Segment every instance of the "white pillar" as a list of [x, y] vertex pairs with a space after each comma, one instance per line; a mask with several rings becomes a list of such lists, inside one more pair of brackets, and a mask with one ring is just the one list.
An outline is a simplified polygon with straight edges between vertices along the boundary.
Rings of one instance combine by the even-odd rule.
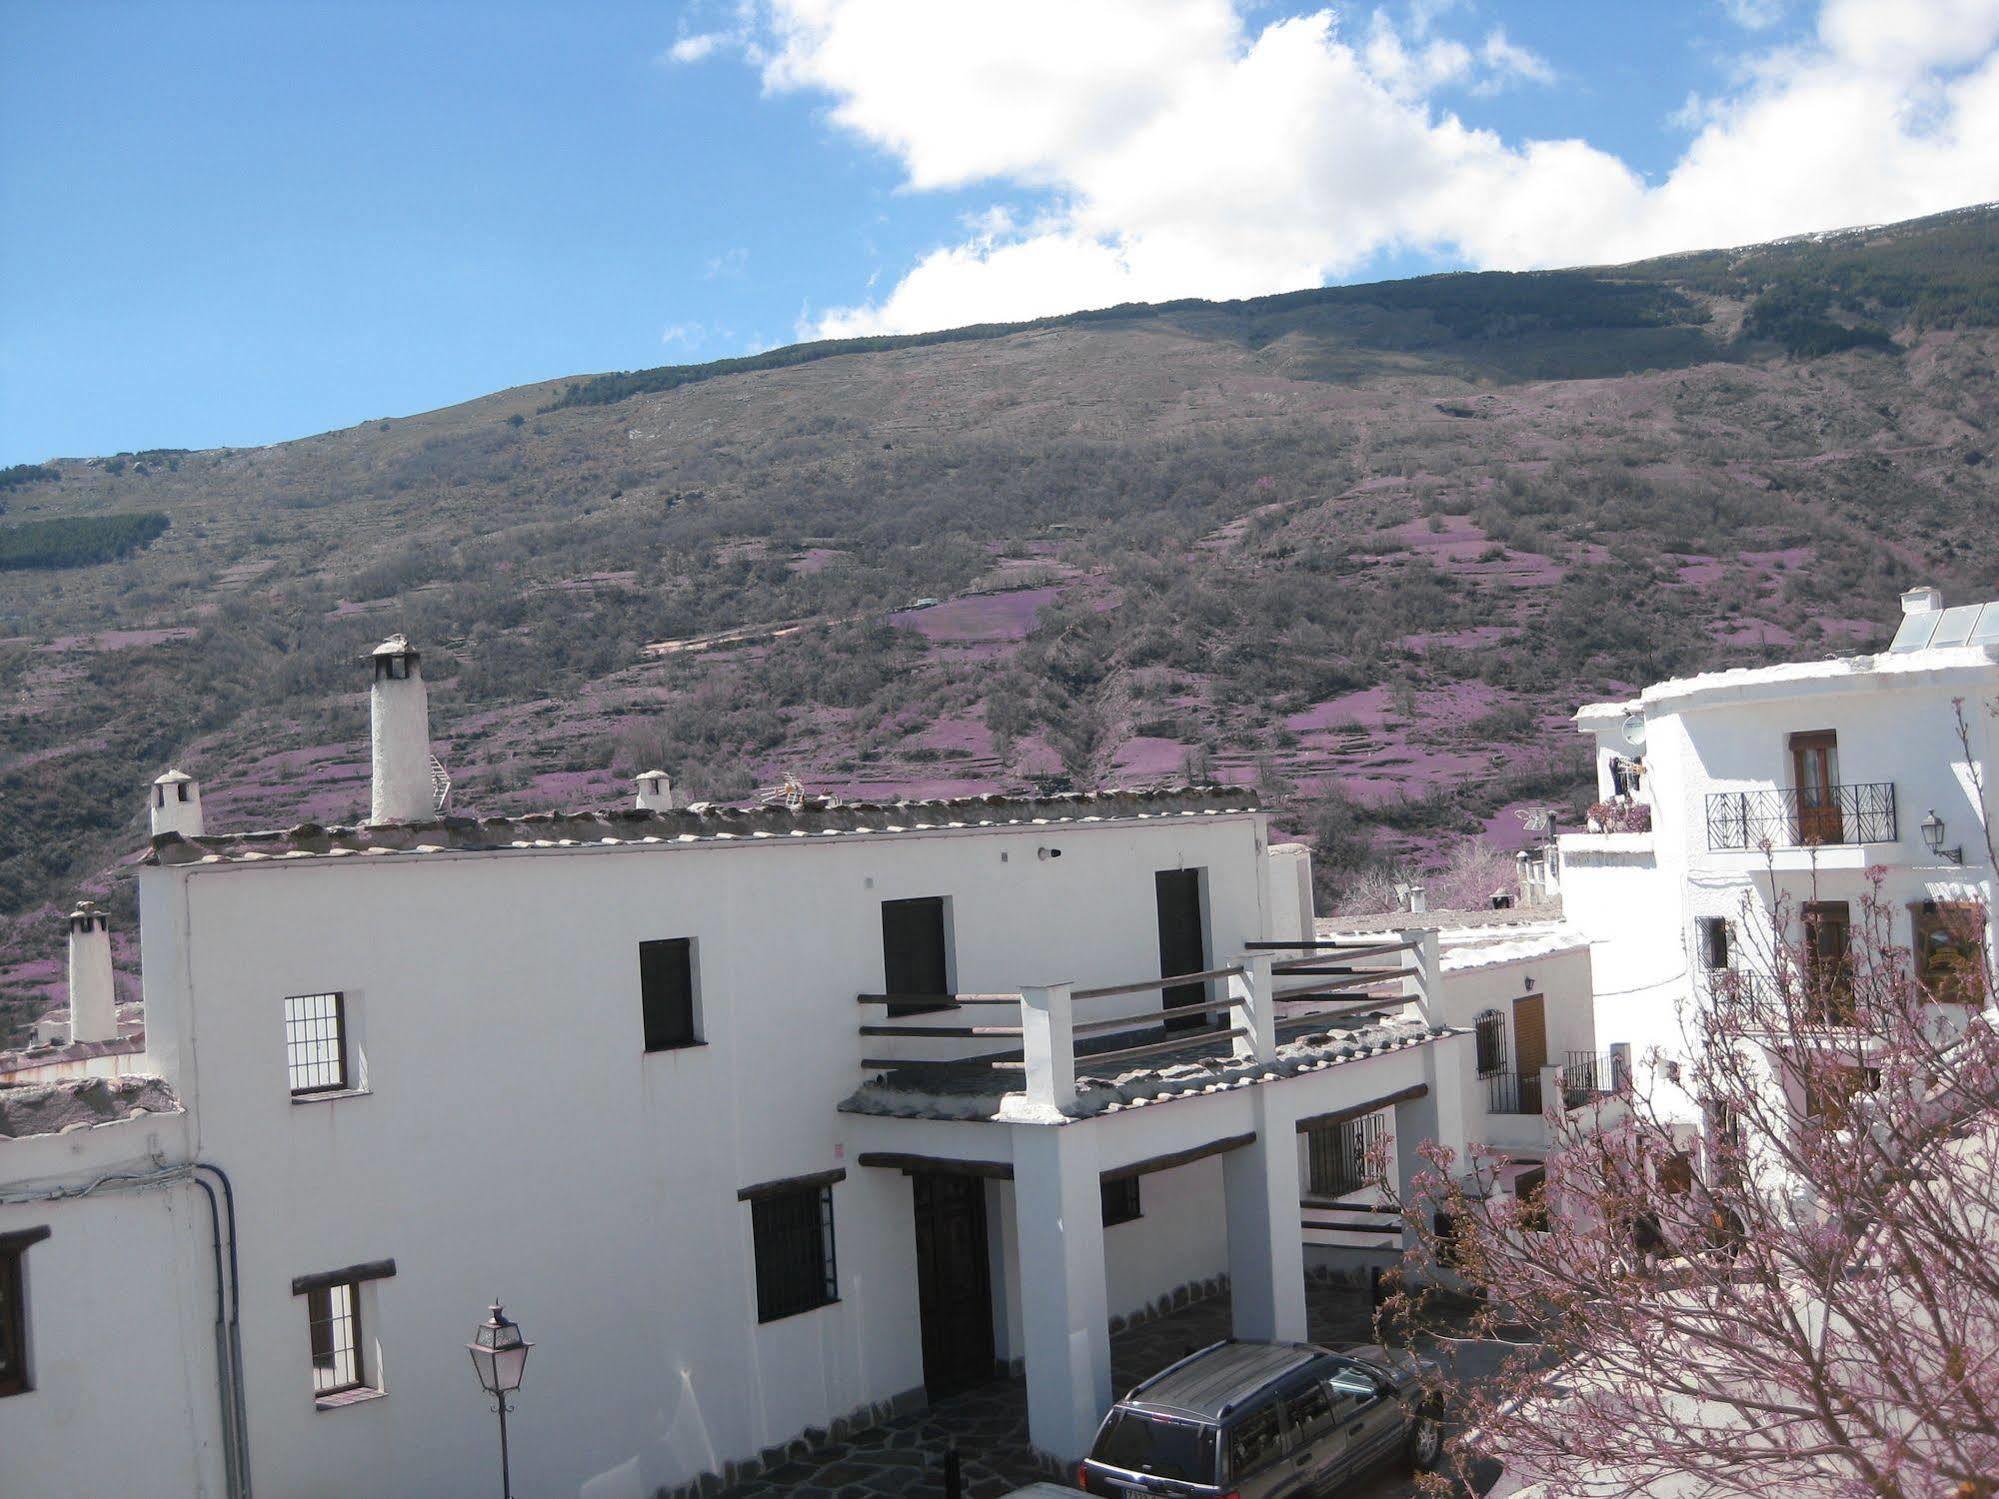
[[118, 1039], [113, 975], [107, 916], [94, 903], [83, 900], [69, 916], [69, 999], [72, 1042], [102, 1042]]
[[371, 715], [372, 745], [372, 822], [419, 821], [431, 819], [436, 811], [430, 764], [427, 692], [420, 668], [420, 655], [402, 635], [393, 635], [372, 652]]
[[1420, 1154], [1420, 1146], [1434, 1141], [1453, 1152], [1452, 1174], [1461, 1177], [1469, 1167], [1469, 1121], [1475, 1109], [1474, 1091], [1477, 1086], [1475, 1040], [1467, 1033], [1438, 1039], [1424, 1046], [1426, 1092], [1423, 1097], [1395, 1104], [1393, 1125], [1398, 1199], [1404, 1206], [1417, 1205], [1416, 1175], [1437, 1169]]
[[1402, 993], [1413, 1001], [1418, 1018], [1426, 1025], [1436, 1024], [1436, 1004], [1440, 994], [1440, 952], [1439, 935], [1436, 929], [1404, 929], [1395, 933], [1395, 941], [1415, 944], [1406, 954], [1397, 955], [1409, 971], [1402, 980]]
[[673, 808], [673, 796], [671, 780], [665, 771], [650, 770], [639, 773], [636, 778], [636, 808], [640, 810], [667, 811]]
[[1076, 1102], [1071, 982], [1023, 987], [1020, 1006], [1025, 1082], [1025, 1094], [1006, 1094], [1002, 1099], [1000, 1113], [1002, 1119], [1056, 1124]]
[[1268, 1062], [1274, 1058], [1276, 1050], [1274, 1019], [1272, 956], [1266, 952], [1242, 955], [1236, 962], [1245, 972], [1225, 980], [1231, 1008], [1228, 1012], [1230, 1029], [1245, 1029], [1249, 1034], [1234, 1038], [1233, 1053], [1237, 1058]]
[[1087, 1125], [1022, 1125], [1013, 1130], [1014, 1190], [1030, 1440], [1036, 1450], [1067, 1465], [1085, 1457], [1111, 1401], [1110, 1346], [1098, 1161], [1094, 1135]]
[[1223, 1155], [1234, 1337], [1242, 1339], [1302, 1342], [1307, 1337], [1299, 1159], [1295, 1117], [1276, 1105], [1272, 1088], [1258, 1087], [1251, 1090], [1256, 1120], [1256, 1140]]
[[177, 769], [170, 769], [152, 783], [150, 809], [150, 832], [155, 838], [170, 832], [188, 838], [201, 837], [204, 827], [199, 784], [191, 777]]

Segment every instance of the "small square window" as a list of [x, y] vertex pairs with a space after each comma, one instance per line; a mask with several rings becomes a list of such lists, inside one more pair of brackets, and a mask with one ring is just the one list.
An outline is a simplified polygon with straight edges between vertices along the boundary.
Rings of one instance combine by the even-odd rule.
[[640, 970], [645, 1051], [649, 1053], [695, 1045], [699, 1043], [691, 938], [645, 941], [640, 944]]
[[338, 992], [286, 997], [284, 1010], [289, 1086], [293, 1096], [347, 1090], [348, 1078], [344, 996]]
[[1102, 1223], [1105, 1228], [1137, 1220], [1142, 1216], [1140, 1181], [1139, 1176], [1130, 1176], [1121, 1179], [1104, 1181], [1101, 1185]]
[[751, 1200], [759, 1323], [769, 1322], [827, 1305], [838, 1300], [831, 1185], [817, 1185], [775, 1192]]
[[359, 1281], [348, 1280], [309, 1290], [306, 1294], [314, 1393], [319, 1398], [367, 1387], [363, 1359]]

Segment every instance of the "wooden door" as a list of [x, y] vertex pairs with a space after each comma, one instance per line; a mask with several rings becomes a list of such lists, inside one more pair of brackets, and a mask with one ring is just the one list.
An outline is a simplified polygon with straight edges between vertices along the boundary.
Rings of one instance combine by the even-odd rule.
[[885, 901], [881, 906], [884, 962], [884, 993], [892, 995], [925, 996], [931, 1002], [894, 1004], [887, 1007], [889, 1016], [915, 1014], [944, 1007], [950, 988], [944, 904], [942, 896]]
[[1541, 1070], [1547, 1063], [1547, 1046], [1544, 996], [1536, 994], [1515, 1000], [1513, 1011], [1515, 1048], [1518, 1061], [1520, 1104], [1522, 1113], [1539, 1114], [1543, 1107], [1541, 1092]]
[[1805, 1019], [1821, 1023], [1850, 1024], [1853, 1016], [1852, 979], [1850, 945], [1851, 910], [1847, 901], [1817, 901], [1804, 903], [1802, 910], [1805, 933]]
[[[1161, 976], [1205, 971], [1207, 967], [1207, 948], [1199, 869], [1160, 871], [1155, 876]], [[1170, 986], [1162, 991], [1162, 1008], [1200, 1004], [1209, 997], [1206, 983], [1195, 983]], [[1208, 1016], [1169, 1017], [1164, 1023], [1168, 1030], [1199, 1028], [1211, 1024]]]
[[1797, 803], [1797, 842], [1804, 844], [1836, 844], [1844, 842], [1837, 773], [1835, 733], [1829, 730], [1790, 735]]
[[912, 1174], [921, 1338], [926, 1392], [934, 1398], [984, 1382], [994, 1376], [994, 1344], [984, 1180], [975, 1176], [941, 1173]]

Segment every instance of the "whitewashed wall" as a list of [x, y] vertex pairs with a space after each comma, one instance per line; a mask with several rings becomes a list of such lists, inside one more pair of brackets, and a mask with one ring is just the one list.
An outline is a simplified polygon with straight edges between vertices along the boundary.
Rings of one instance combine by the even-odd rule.
[[[24, 1263], [31, 1390], [0, 1399], [0, 1493], [11, 1499], [57, 1499], [61, 1496], [174, 1494], [206, 1499], [223, 1493], [220, 1411], [213, 1333], [214, 1303], [210, 1222], [201, 1193], [184, 1182], [142, 1190], [108, 1190], [67, 1200], [0, 1204], [0, 1235], [46, 1227], [50, 1235], [27, 1249]], [[185, 1156], [185, 1116], [152, 1115], [54, 1134], [0, 1142], [0, 1197], [40, 1194], [56, 1188], [79, 1189], [108, 1174], [151, 1171], [157, 1158]]]
[[[494, 1427], [462, 1346], [496, 1294], [537, 1342], [514, 1428], [516, 1485], [524, 1492], [651, 1492], [921, 1383], [909, 1186], [899, 1173], [856, 1168], [836, 1105], [859, 1081], [858, 993], [882, 987], [879, 902], [904, 896], [949, 895], [958, 988], [986, 992], [1060, 979], [1099, 984], [1158, 972], [1154, 870], [1207, 867], [1213, 954], [1227, 958], [1264, 931], [1261, 819], [1221, 816], [991, 831], [500, 854], [381, 856], [146, 870], [142, 906], [150, 1013], [178, 1020], [154, 1049], [195, 1098], [200, 1149], [230, 1167], [257, 1232], [244, 1236], [245, 1342], [258, 1487], [290, 1495], [449, 1492], [493, 1463]], [[834, 1191], [841, 1302], [763, 1327], [755, 1322], [750, 1216], [739, 1186], [846, 1165], [850, 1175]], [[332, 1412], [313, 1408], [304, 1302], [288, 1294], [291, 1276], [392, 1256], [399, 1272], [372, 1292], [386, 1397]], [[336, 988], [347, 996], [368, 1093], [293, 1104], [285, 1087], [282, 998]], [[636, 950], [641, 939], [694, 937], [705, 1046], [643, 1054]]]

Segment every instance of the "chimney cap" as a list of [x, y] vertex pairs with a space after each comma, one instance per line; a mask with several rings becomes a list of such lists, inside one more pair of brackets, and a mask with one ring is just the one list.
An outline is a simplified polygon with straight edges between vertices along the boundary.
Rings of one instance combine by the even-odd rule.
[[152, 784], [157, 785], [164, 785], [186, 783], [192, 782], [195, 778], [177, 768], [168, 770], [156, 778]]
[[667, 772], [655, 769], [638, 772], [634, 780], [647, 783], [670, 779]]
[[1904, 615], [1915, 615], [1938, 611], [1943, 607], [1942, 590], [1930, 584], [1905, 590], [1900, 597]]
[[420, 654], [409, 642], [405, 635], [399, 632], [388, 637], [370, 653], [372, 658], [405, 657], [412, 659], [418, 659]]
[[108, 917], [106, 912], [93, 901], [89, 899], [80, 899], [67, 918], [69, 924], [73, 929], [78, 928], [88, 929], [93, 923], [108, 926]]

